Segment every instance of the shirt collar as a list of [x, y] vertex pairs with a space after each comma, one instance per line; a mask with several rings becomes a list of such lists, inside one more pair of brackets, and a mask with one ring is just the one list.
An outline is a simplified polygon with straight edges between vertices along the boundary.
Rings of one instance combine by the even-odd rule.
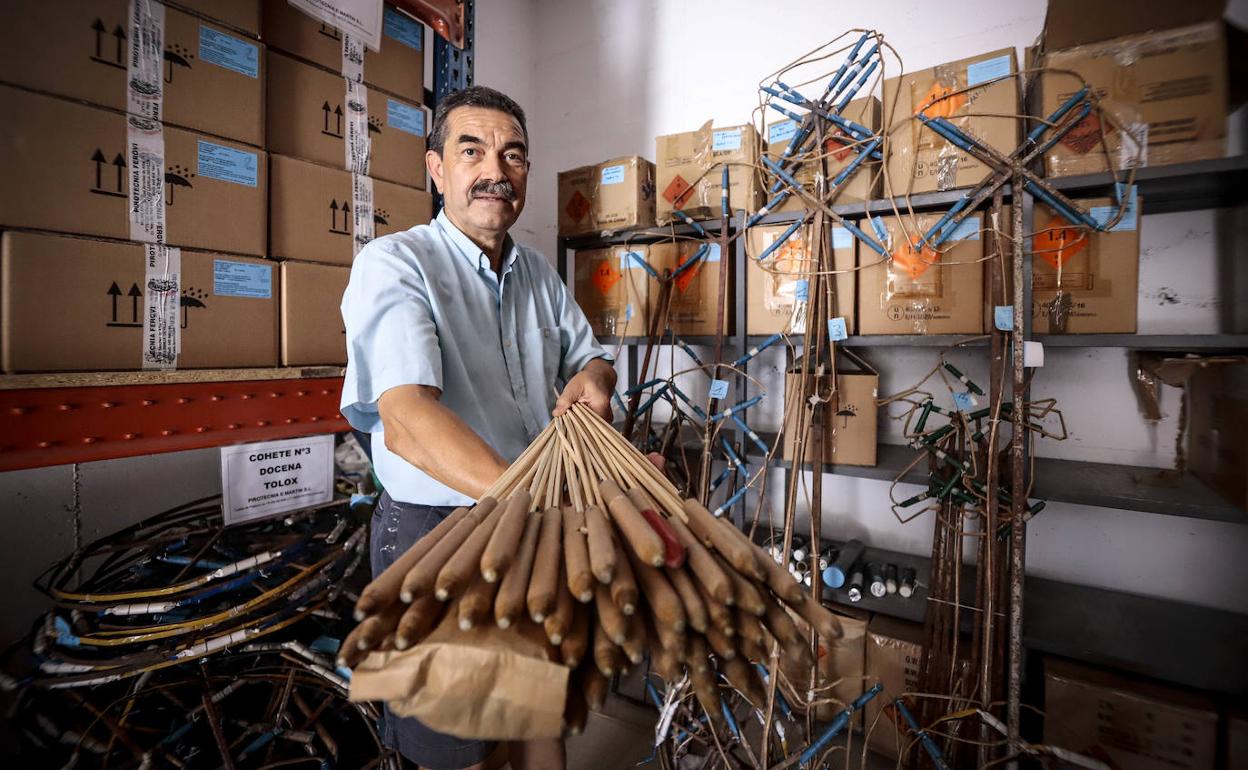
[[[442, 230], [457, 248], [461, 255], [471, 263], [475, 263], [477, 269], [492, 272], [488, 256], [473, 241], [451, 222], [444, 207], [438, 214], [435, 220]], [[503, 274], [509, 273], [519, 254], [519, 248], [508, 233], [503, 246], [504, 260]]]

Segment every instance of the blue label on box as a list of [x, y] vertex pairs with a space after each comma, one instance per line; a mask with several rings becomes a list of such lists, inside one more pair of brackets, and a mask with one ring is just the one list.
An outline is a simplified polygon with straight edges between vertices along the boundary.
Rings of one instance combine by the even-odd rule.
[[709, 396], [714, 399], [720, 399], [725, 398], [728, 394], [729, 384], [726, 380], [712, 379], [710, 385]]
[[230, 296], [265, 299], [272, 299], [272, 266], [267, 264], [254, 264], [221, 259], [215, 259], [214, 264], [214, 294], [220, 296]]
[[256, 187], [258, 182], [258, 154], [220, 145], [199, 139], [198, 144], [197, 173], [199, 176], [213, 178], [250, 187]]
[[952, 222], [946, 223], [941, 229], [941, 235], [946, 237], [947, 241], [980, 241], [980, 219], [976, 216], [970, 216], [954, 226]]
[[627, 303], [625, 310], [625, 322], [630, 321], [633, 316], [633, 303]]
[[726, 130], [714, 131], [712, 135], [712, 149], [714, 152], [725, 151], [733, 151], [738, 150], [741, 146], [741, 129]]
[[624, 182], [626, 168], [624, 164], [619, 164], [602, 168], [600, 180], [600, 185], [610, 185]]
[[[1125, 191], [1122, 196], [1127, 205], [1120, 219], [1110, 228], [1110, 232], [1133, 231], [1138, 228], [1138, 210], [1136, 189], [1135, 185], [1126, 186], [1119, 183], [1120, 189]], [[1095, 221], [1103, 227], [1107, 224], [1117, 215], [1119, 207], [1113, 204], [1105, 206], [1090, 207], [1089, 213]]]
[[966, 412], [971, 411], [976, 407], [977, 403], [973, 395], [969, 392], [955, 391], [953, 395], [954, 404], [956, 409], [961, 412]]
[[808, 301], [809, 297], [809, 283], [807, 279], [799, 279], [794, 282], [794, 296], [796, 301]]
[[387, 125], [416, 136], [425, 136], [425, 121], [423, 111], [419, 108], [391, 99], [387, 99]]
[[641, 253], [634, 251], [619, 252], [619, 269], [624, 270], [636, 268], [644, 269], [644, 257]]
[[967, 83], [968, 87], [1009, 75], [1011, 70], [1012, 55], [1008, 54], [986, 60], [969, 64], [967, 68]]
[[1007, 306], [994, 306], [994, 326], [997, 330], [1006, 331], [1012, 331], [1014, 326], [1013, 315], [1013, 306], [1005, 305]]
[[768, 143], [773, 144], [784, 141], [790, 141], [797, 131], [798, 125], [795, 120], [785, 120], [769, 126], [768, 133]]
[[848, 336], [846, 322], [843, 317], [836, 317], [828, 319], [828, 332], [830, 341], [840, 341], [845, 340]]
[[199, 59], [252, 78], [257, 78], [259, 73], [259, 46], [206, 26], [201, 25], [199, 39]]
[[388, 6], [384, 8], [383, 23], [383, 34], [417, 50], [422, 50], [424, 29], [421, 23]]
[[832, 244], [835, 249], [848, 248], [853, 245], [853, 238], [851, 233], [845, 227], [835, 226], [832, 229]]
[[716, 262], [720, 261], [720, 247], [718, 243], [709, 244], [708, 254], [705, 258], [707, 262]]

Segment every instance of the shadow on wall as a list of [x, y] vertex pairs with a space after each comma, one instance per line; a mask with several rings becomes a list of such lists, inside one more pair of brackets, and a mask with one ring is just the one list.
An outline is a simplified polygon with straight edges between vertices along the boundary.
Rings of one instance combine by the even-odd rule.
[[653, 74], [652, 28], [656, 17], [655, 2], [616, 3], [603, 0], [584, 2], [538, 2], [539, 50], [536, 65], [536, 104], [527, 106], [534, 150], [526, 220], [530, 228], [521, 235], [553, 260], [556, 253], [557, 172], [625, 155], [640, 155], [654, 161], [654, 141], [649, 96]]

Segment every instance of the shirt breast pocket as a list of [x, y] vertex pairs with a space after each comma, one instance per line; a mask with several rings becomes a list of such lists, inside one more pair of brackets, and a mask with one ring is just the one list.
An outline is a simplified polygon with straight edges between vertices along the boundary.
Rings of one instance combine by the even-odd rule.
[[527, 350], [529, 355], [538, 358], [538, 364], [545, 382], [551, 384], [556, 382], [562, 360], [562, 346], [560, 329], [556, 327], [538, 327], [527, 335]]

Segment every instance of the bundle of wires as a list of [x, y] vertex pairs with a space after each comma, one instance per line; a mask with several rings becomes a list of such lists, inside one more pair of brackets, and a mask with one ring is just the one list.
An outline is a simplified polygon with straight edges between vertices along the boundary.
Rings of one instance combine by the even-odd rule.
[[207, 498], [172, 509], [89, 544], [53, 567], [39, 586], [55, 604], [34, 633], [33, 648], [39, 665], [32, 684], [50, 688], [79, 687], [124, 679], [199, 658], [281, 631], [326, 608], [360, 564], [365, 545], [365, 528], [343, 515], [345, 506], [309, 510], [241, 526], [225, 528], [218, 498]]
[[50, 569], [37, 585], [54, 603], [24, 644], [12, 650], [5, 667], [11, 671], [24, 664], [28, 674], [2, 678], [4, 689], [18, 692], [7, 715], [18, 740], [6, 742], [5, 754], [16, 755], [21, 766], [178, 767], [261, 767], [306, 764], [324, 767], [399, 767], [395, 755], [380, 744], [377, 711], [369, 704], [350, 704], [346, 698], [349, 673], [333, 667], [340, 640], [349, 628], [349, 609], [366, 577], [358, 568], [365, 552], [366, 528], [342, 502], [227, 528], [218, 496], [194, 501], [156, 515], [81, 548]]

